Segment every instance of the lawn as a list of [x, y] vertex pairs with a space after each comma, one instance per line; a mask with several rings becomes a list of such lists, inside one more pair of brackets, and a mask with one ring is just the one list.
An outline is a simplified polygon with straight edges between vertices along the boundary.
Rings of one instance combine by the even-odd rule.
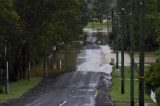
[[0, 94], [0, 104], [10, 99], [17, 99], [18, 98], [31, 89], [37, 85], [41, 80], [41, 78], [39, 77], [35, 77], [30, 80], [31, 81], [25, 80], [20, 80], [16, 82], [13, 82], [9, 84], [10, 88], [9, 89], [9, 94]]
[[[112, 98], [112, 100], [115, 104], [117, 106], [130, 106], [130, 75], [129, 68], [125, 68], [125, 93], [123, 96], [121, 93], [121, 81], [120, 74], [118, 78], [116, 77], [114, 73], [116, 72], [114, 71], [113, 71], [112, 75], [113, 77], [112, 82], [112, 86], [110, 94]], [[138, 98], [139, 93], [138, 90], [139, 92], [138, 88], [139, 90], [138, 85], [139, 83], [137, 77], [138, 79], [138, 73], [139, 72], [135, 71], [135, 79], [134, 83], [135, 87], [134, 86], [135, 94], [134, 92], [135, 97], [134, 95], [135, 101], [135, 106], [138, 106], [138, 100], [139, 96]], [[146, 94], [145, 95], [145, 104], [146, 102], [148, 106], [156, 106], [156, 104], [152, 102], [153, 101], [149, 98], [151, 97]], [[114, 68], [112, 69], [114, 70]]]
[[[107, 28], [107, 23], [105, 22], [101, 24], [98, 22], [93, 22], [93, 28], [96, 29], [102, 29]], [[92, 22], [89, 22], [87, 26], [85, 27], [88, 28], [92, 28]]]

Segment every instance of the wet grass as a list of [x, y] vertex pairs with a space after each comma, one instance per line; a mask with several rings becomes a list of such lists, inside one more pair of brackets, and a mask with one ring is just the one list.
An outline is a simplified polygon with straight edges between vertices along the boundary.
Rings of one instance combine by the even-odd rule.
[[0, 94], [0, 104], [7, 101], [7, 100], [20, 98], [20, 97], [34, 87], [41, 81], [41, 78], [39, 77], [34, 77], [29, 81], [24, 79], [22, 80], [18, 80], [20, 81], [10, 83], [9, 86], [10, 87], [9, 90], [9, 94]]
[[[113, 67], [113, 71], [112, 75], [113, 77], [112, 82], [112, 86], [110, 94], [112, 98], [112, 100], [116, 106], [130, 106], [130, 70], [129, 68], [125, 68], [125, 93], [123, 96], [121, 93], [121, 81], [120, 74], [118, 78], [115, 76], [115, 70]], [[139, 84], [137, 77], [138, 79], [138, 72], [139, 71], [135, 70], [135, 77], [134, 86], [135, 84], [134, 88], [135, 94], [134, 92], [135, 97], [134, 95], [135, 102], [135, 106], [138, 106], [139, 90], [138, 91], [139, 87], [138, 88]], [[147, 105], [150, 106], [156, 106], [155, 102], [154, 104], [153, 102], [150, 98], [150, 96], [148, 96], [145, 92], [145, 103], [149, 104]], [[149, 67], [145, 68], [148, 69], [148, 68]]]

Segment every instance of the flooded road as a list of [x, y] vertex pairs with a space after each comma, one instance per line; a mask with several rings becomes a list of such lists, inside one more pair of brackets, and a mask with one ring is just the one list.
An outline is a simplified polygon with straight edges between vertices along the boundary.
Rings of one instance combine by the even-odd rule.
[[[24, 106], [102, 106], [106, 105], [108, 106], [112, 106], [112, 102], [111, 102], [108, 94], [102, 96], [98, 94], [98, 86], [104, 84], [105, 84], [104, 88], [105, 92], [109, 91], [109, 89], [111, 85], [111, 78], [110, 73], [112, 72], [112, 68], [106, 60], [105, 53], [110, 53], [111, 51], [109, 47], [109, 46], [90, 45], [83, 48], [77, 58], [77, 69], [73, 72], [65, 74], [57, 78], [57, 82], [50, 85], [53, 86], [52, 90], [35, 100], [30, 103], [29, 103]], [[98, 95], [101, 97], [96, 96]]]
[[98, 45], [92, 42], [96, 42], [96, 38], [89, 34], [88, 37], [90, 43], [83, 47], [78, 56], [77, 57], [77, 63], [76, 68], [77, 69], [72, 72], [64, 74], [58, 77], [55, 82], [53, 81], [52, 80], [43, 85], [45, 89], [44, 88], [45, 93], [33, 99], [30, 99], [33, 97], [29, 96], [25, 98], [24, 98], [15, 104], [16, 105], [12, 104], [12, 106], [113, 106], [113, 104], [110, 99], [109, 95], [109, 91], [111, 86], [111, 78], [110, 74], [112, 71], [112, 66], [109, 65], [112, 55], [110, 47], [108, 45], [102, 46]]
[[[6, 106], [113, 106], [113, 104], [110, 98], [109, 93], [111, 87], [112, 81], [111, 83], [112, 76], [111, 78], [112, 66], [109, 65], [110, 61], [111, 63], [111, 58], [115, 58], [115, 54], [111, 52], [113, 51], [111, 49], [107, 44], [103, 45], [97, 44], [97, 40], [101, 40], [101, 43], [103, 43], [103, 39], [99, 38], [91, 33], [87, 33], [87, 41], [86, 46], [83, 47], [77, 57], [76, 62], [76, 69], [72, 72], [66, 73], [60, 76], [55, 79], [48, 79], [48, 81], [42, 83], [37, 89], [23, 97], [19, 100], [8, 105]], [[126, 52], [125, 57], [126, 61], [125, 65], [129, 65], [129, 57]]]

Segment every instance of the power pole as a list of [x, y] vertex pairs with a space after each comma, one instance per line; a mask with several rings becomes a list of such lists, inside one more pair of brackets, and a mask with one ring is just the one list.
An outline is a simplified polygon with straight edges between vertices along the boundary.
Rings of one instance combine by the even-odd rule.
[[29, 61], [28, 66], [28, 81], [30, 81], [30, 77], [31, 65]]
[[140, 57], [139, 61], [140, 59], [139, 63], [140, 61], [139, 70], [139, 106], [144, 106], [144, 55], [145, 47], [144, 44], [145, 46], [144, 41], [144, 36], [145, 38], [144, 33], [144, 22], [145, 18], [144, 5], [144, 0], [141, 0], [140, 5]]
[[107, 33], [109, 36], [109, 23], [110, 25], [109, 20], [109, 9], [107, 12]]
[[9, 75], [8, 66], [7, 53], [7, 40], [5, 40], [5, 58], [6, 70], [5, 75], [6, 73], [5, 77], [6, 75], [5, 84], [5, 93], [8, 94], [9, 92], [9, 83], [8, 85], [9, 79]]
[[158, 2], [159, 1], [155, 0], [155, 12], [158, 12]]
[[133, 106], [134, 106], [134, 0], [131, 0], [131, 36], [130, 34], [131, 38], [131, 67], [130, 82], [131, 83], [130, 90], [130, 103], [131, 101], [130, 105]]
[[111, 25], [112, 23], [112, 33], [113, 37], [112, 41], [112, 45], [114, 49], [114, 54], [116, 51], [116, 37], [115, 24], [115, 17], [114, 12], [115, 14], [113, 7], [111, 10], [112, 21]]
[[[115, 21], [115, 27], [116, 41], [116, 70], [118, 74], [119, 70], [119, 36], [117, 35], [119, 35], [118, 31], [119, 32], [118, 28], [119, 24], [118, 18], [118, 14], [116, 12]], [[117, 0], [116, 1], [116, 8], [117, 6]]]
[[92, 36], [94, 35], [94, 31], [93, 33], [94, 29], [94, 6], [95, 0], [93, 0], [92, 7]]
[[122, 11], [122, 31], [121, 44], [121, 94], [124, 94], [125, 92], [125, 87], [124, 74], [124, 47], [125, 43], [124, 45], [125, 39], [125, 18], [124, 20], [125, 16], [125, 10], [123, 7], [121, 11]]
[[116, 42], [117, 44], [116, 51], [117, 49], [116, 54], [116, 67], [118, 73], [119, 71], [119, 42], [118, 29], [118, 25], [119, 27], [118, 23], [119, 25], [118, 20], [118, 15], [116, 18], [116, 29], [115, 27], [116, 31]]
[[119, 32], [118, 34], [119, 30], [118, 28], [119, 22], [118, 24], [119, 20], [118, 22], [118, 16], [117, 14], [116, 19], [115, 24], [116, 22], [115, 27], [116, 41], [116, 70], [117, 84], [117, 88], [118, 90], [118, 86], [119, 78], [118, 80], [119, 74]]

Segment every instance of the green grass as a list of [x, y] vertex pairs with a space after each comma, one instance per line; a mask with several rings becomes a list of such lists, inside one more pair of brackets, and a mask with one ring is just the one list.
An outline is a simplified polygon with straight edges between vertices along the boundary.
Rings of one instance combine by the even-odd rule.
[[[117, 106], [130, 106], [130, 75], [129, 68], [125, 68], [125, 93], [123, 96], [121, 93], [121, 80], [120, 76], [117, 78], [116, 78], [114, 73], [116, 72], [114, 71], [113, 71], [112, 75], [113, 77], [112, 82], [112, 86], [110, 94], [112, 98], [112, 100], [115, 104]], [[138, 75], [137, 73], [139, 72], [135, 71], [135, 78], [134, 85], [135, 85], [134, 89], [135, 93], [134, 92], [135, 97], [134, 95], [135, 101], [135, 106], [139, 106], [138, 105], [139, 92], [138, 88], [139, 90], [138, 85], [139, 83], [137, 77], [138, 79]], [[149, 97], [146, 93], [145, 96], [145, 103], [149, 104], [147, 105], [150, 106], [156, 106], [156, 104], [152, 102], [151, 98], [150, 100], [150, 95]], [[112, 69], [114, 70], [114, 68]]]
[[[101, 24], [97, 22], [94, 22], [93, 24], [93, 28], [96, 29], [102, 29], [107, 28], [107, 23], [103, 23]], [[92, 28], [92, 22], [89, 22], [87, 26], [85, 27], [88, 28]]]
[[39, 77], [35, 77], [30, 80], [31, 81], [25, 80], [18, 80], [20, 81], [10, 83], [9, 86], [10, 87], [9, 90], [9, 94], [0, 94], [0, 104], [10, 99], [17, 99], [18, 98], [31, 89], [37, 85], [41, 80], [41, 78]]

